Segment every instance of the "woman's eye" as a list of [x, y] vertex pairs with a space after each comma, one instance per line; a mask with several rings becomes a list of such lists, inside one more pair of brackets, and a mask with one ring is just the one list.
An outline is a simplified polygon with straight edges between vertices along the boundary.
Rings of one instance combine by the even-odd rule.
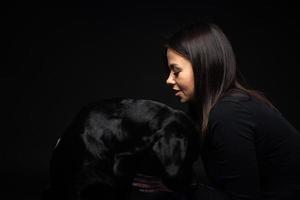
[[175, 75], [176, 77], [180, 72], [181, 71], [177, 71], [172, 73]]

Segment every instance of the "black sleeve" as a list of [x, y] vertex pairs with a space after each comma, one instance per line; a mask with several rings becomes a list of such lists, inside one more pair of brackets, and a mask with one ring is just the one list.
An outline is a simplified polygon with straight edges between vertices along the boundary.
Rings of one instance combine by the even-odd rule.
[[255, 124], [253, 121], [253, 116], [245, 106], [237, 102], [226, 101], [220, 103], [211, 113], [209, 121], [209, 130], [207, 138], [206, 159], [206, 163], [205, 163], [208, 176], [216, 188], [226, 194], [231, 200], [237, 200], [248, 199], [246, 200], [260, 199], [260, 189], [258, 163], [256, 157], [256, 152], [254, 136], [255, 130]]

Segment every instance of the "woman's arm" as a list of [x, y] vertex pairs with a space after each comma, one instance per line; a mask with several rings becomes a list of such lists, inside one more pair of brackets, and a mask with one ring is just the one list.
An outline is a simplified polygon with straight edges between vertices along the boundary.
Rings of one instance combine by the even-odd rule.
[[217, 105], [211, 113], [209, 125], [209, 133], [206, 143], [205, 163], [208, 174], [212, 182], [217, 188], [225, 193], [232, 199], [236, 200], [247, 199], [260, 199], [260, 185], [259, 170], [256, 156], [255, 139], [255, 125], [252, 114], [241, 103], [228, 101], [224, 101]]

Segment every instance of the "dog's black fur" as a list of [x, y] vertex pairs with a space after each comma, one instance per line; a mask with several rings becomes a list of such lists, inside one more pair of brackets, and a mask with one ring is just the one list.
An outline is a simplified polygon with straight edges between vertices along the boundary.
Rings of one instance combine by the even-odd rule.
[[141, 173], [160, 176], [166, 185], [174, 190], [180, 190], [190, 186], [192, 175], [192, 164], [199, 155], [200, 143], [201, 138], [192, 121], [183, 111], [176, 110], [162, 103], [151, 100], [114, 97], [116, 98], [105, 99], [89, 104], [82, 109], [58, 141], [55, 147], [50, 164], [50, 185], [45, 194], [46, 199], [126, 199], [130, 190], [130, 182], [136, 173]]

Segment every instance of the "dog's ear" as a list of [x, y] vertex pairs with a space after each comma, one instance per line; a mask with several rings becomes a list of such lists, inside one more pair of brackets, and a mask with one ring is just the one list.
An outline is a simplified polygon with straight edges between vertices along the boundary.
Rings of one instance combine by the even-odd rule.
[[172, 179], [179, 175], [179, 173], [187, 169], [185, 168], [192, 165], [191, 163], [195, 160], [199, 152], [199, 136], [193, 123], [190, 118], [188, 118], [186, 114], [180, 111], [177, 111], [163, 124], [162, 128], [158, 130], [159, 134], [161, 137], [156, 141], [152, 147], [152, 149], [163, 166], [168, 177]]
[[152, 148], [152, 149], [161, 163], [165, 169], [165, 171], [170, 178], [172, 178], [176, 176], [186, 156], [187, 148], [187, 137], [185, 137], [183, 131], [182, 127], [179, 123], [174, 120], [159, 130], [159, 134], [162, 136], [155, 143]]

